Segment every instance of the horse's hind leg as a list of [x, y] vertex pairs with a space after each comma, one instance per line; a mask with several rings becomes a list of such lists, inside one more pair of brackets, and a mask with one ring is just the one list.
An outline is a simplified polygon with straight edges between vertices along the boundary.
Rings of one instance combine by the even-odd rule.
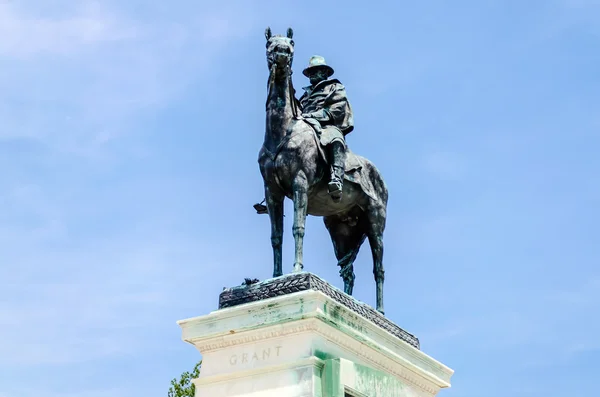
[[376, 309], [384, 315], [383, 292], [384, 278], [383, 255], [383, 232], [385, 228], [386, 214], [386, 210], [384, 206], [374, 206], [368, 210], [368, 216], [369, 224], [367, 228], [367, 234], [372, 253], [373, 261], [373, 270], [376, 283]]
[[369, 245], [370, 243], [373, 259], [374, 269], [374, 273], [376, 284], [376, 309], [384, 315], [383, 293], [384, 277], [384, 271], [382, 259], [383, 259], [383, 240], [381, 234], [370, 234], [369, 237]]
[[353, 270], [353, 264], [356, 258], [360, 248], [366, 236], [359, 224], [352, 224], [343, 221], [336, 215], [331, 217], [324, 217], [324, 223], [330, 234], [334, 248], [334, 252], [340, 268], [340, 275], [344, 281], [344, 292], [350, 295], [352, 295], [355, 276]]

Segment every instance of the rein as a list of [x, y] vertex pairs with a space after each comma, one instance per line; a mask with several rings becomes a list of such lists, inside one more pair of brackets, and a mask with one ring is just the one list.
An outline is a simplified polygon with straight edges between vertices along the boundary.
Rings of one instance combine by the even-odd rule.
[[286, 66], [290, 69], [290, 71], [288, 75], [288, 79], [289, 93], [292, 110], [293, 117], [296, 119], [299, 119], [298, 114], [298, 108], [295, 96], [294, 95], [294, 90], [292, 79], [293, 70], [292, 72], [290, 65]]
[[267, 97], [265, 105], [265, 109], [268, 107], [269, 101], [271, 94], [272, 87], [274, 86], [275, 74], [276, 69], [276, 65], [274, 62], [271, 68], [268, 81], [267, 92]]
[[[292, 80], [292, 76], [293, 72], [289, 64], [285, 66], [289, 71], [287, 78], [288, 89], [289, 93], [289, 99], [291, 104], [293, 119], [300, 119], [299, 114], [298, 105], [295, 97], [294, 96], [294, 89]], [[265, 104], [265, 108], [267, 108], [269, 103], [269, 99], [271, 95], [271, 91], [273, 88], [275, 81], [275, 74], [277, 67], [275, 62], [271, 67], [268, 81], [267, 94], [267, 99]]]

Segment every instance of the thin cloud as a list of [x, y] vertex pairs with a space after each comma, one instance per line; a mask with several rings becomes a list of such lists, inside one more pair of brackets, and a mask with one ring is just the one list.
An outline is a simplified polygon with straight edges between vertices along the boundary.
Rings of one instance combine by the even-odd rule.
[[[223, 10], [216, 9], [202, 14], [192, 21], [178, 22], [162, 20], [149, 24], [135, 16], [125, 14], [106, 4], [87, 2], [83, 7], [73, 8], [63, 7], [59, 15], [43, 17], [31, 14], [23, 8], [11, 3], [0, 6], [0, 53], [6, 57], [0, 63], [6, 73], [0, 77], [0, 88], [8, 100], [0, 104], [0, 117], [3, 121], [3, 127], [0, 131], [0, 141], [22, 139], [43, 144], [52, 151], [90, 158], [100, 158], [107, 144], [135, 129], [136, 118], [143, 117], [183, 94], [191, 82], [202, 79], [202, 69], [211, 66], [230, 41], [243, 38], [252, 25], [252, 20], [242, 13], [241, 9], [226, 15]], [[35, 89], [22, 89], [31, 86]]]
[[43, 395], [46, 397], [121, 397], [130, 396], [135, 393], [134, 391], [117, 388], [110, 388], [94, 389], [93, 387], [87, 390], [80, 390], [69, 392], [54, 392], [50, 390], [30, 387], [25, 387], [16, 392], [10, 392], [8, 391], [4, 392], [0, 391], [0, 397], [33, 397]]
[[17, 2], [0, 3], [0, 55], [17, 58], [32, 58], [52, 54], [67, 55], [84, 50], [99, 43], [119, 41], [132, 39], [140, 35], [136, 27], [131, 25], [125, 20], [94, 2], [87, 2], [67, 15], [53, 18], [29, 15], [21, 8]]
[[[0, 342], [0, 367], [9, 367], [35, 365], [61, 365], [94, 360], [148, 350], [144, 336], [135, 333], [156, 324], [156, 311], [172, 304], [182, 277], [172, 273], [174, 265], [171, 259], [177, 255], [187, 257], [193, 252], [190, 245], [179, 240], [171, 240], [160, 232], [153, 238], [134, 233], [117, 237], [99, 247], [98, 243], [83, 249], [51, 255], [45, 254], [20, 256], [18, 250], [4, 250], [3, 255], [10, 268], [31, 269], [40, 269], [43, 275], [40, 280], [34, 281], [29, 272], [10, 271], [17, 277], [3, 277], [3, 287], [0, 293], [0, 326], [6, 331]], [[86, 246], [92, 244], [80, 240], [79, 245]], [[41, 323], [43, 326], [43, 337], [39, 337]]]
[[461, 179], [466, 174], [464, 160], [458, 154], [446, 151], [432, 151], [425, 154], [422, 159], [423, 166], [427, 172], [440, 179], [449, 181]]
[[555, 291], [544, 293], [546, 300], [555, 304], [559, 304], [568, 305], [572, 307], [579, 307], [600, 306], [600, 278], [593, 278], [587, 280], [581, 285], [576, 288], [570, 289], [558, 289]]

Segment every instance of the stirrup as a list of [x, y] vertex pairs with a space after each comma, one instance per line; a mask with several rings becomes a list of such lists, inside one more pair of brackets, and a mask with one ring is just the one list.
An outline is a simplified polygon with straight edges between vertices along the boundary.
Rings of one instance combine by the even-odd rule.
[[253, 205], [254, 209], [256, 210], [257, 214], [268, 214], [268, 209], [266, 205], [264, 205], [262, 204], [266, 201], [265, 200], [264, 198], [260, 203], [257, 203]]

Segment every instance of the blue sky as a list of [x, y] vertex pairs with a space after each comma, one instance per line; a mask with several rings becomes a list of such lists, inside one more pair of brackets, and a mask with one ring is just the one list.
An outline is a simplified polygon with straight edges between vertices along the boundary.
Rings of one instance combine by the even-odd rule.
[[[240, 284], [244, 277], [268, 278], [272, 271], [268, 217], [256, 215], [251, 205], [262, 198], [262, 182], [256, 161], [263, 136], [267, 70], [263, 31], [268, 24], [276, 34], [294, 27], [296, 47], [294, 84], [298, 90], [307, 82], [300, 72], [312, 54], [323, 55], [346, 87], [355, 113], [356, 130], [347, 138], [352, 150], [371, 159], [384, 175], [390, 191], [388, 223], [385, 236], [386, 315], [420, 338], [423, 350], [456, 370], [451, 389], [440, 392], [444, 396], [584, 396], [596, 392], [594, 377], [600, 372], [600, 252], [598, 246], [600, 178], [597, 150], [600, 143], [600, 24], [600, 2], [594, 0], [374, 2], [172, 1], [5, 0], [0, 2], [0, 259], [0, 397], [116, 397], [133, 395], [166, 396], [170, 379], [193, 367], [200, 354], [181, 340], [176, 320], [214, 311], [222, 287]], [[304, 267], [341, 287], [329, 237], [319, 218], [308, 220]], [[356, 261], [356, 298], [374, 305], [375, 291], [367, 243]], [[291, 271], [294, 256], [289, 215], [284, 238], [284, 271]]]

